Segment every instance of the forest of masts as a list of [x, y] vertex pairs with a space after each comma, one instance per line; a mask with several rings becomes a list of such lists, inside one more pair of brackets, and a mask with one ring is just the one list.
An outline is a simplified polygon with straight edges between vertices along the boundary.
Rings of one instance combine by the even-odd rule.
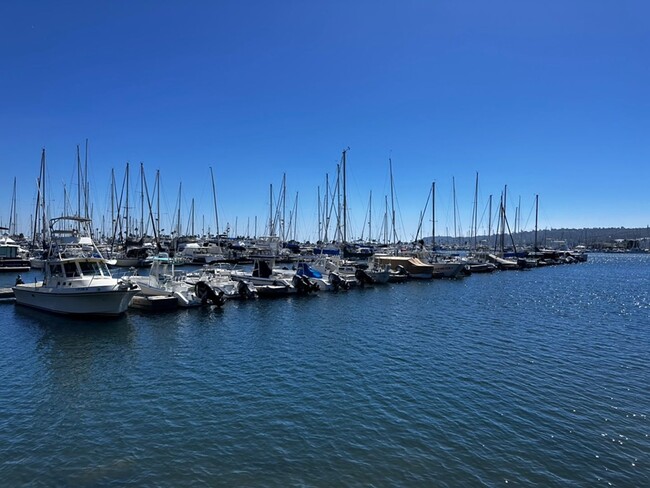
[[[48, 219], [63, 215], [77, 215], [94, 221], [93, 238], [108, 242], [123, 242], [127, 239], [152, 238], [155, 242], [188, 236], [210, 239], [275, 237], [282, 241], [298, 241], [298, 225], [299, 193], [297, 192], [287, 214], [286, 174], [283, 174], [279, 192], [274, 191], [273, 184], [269, 184], [268, 218], [258, 230], [258, 216], [247, 220], [245, 233], [238, 232], [238, 217], [234, 218], [234, 230], [229, 223], [220, 226], [217, 195], [212, 166], [210, 170], [212, 200], [211, 216], [207, 223], [205, 214], [201, 214], [201, 231], [197, 233], [195, 199], [191, 198], [188, 210], [182, 209], [183, 189], [180, 182], [174, 212], [163, 226], [160, 207], [161, 201], [160, 169], [156, 171], [153, 187], [148, 182], [141, 162], [135, 192], [130, 163], [127, 163], [121, 183], [116, 179], [115, 170], [111, 169], [109, 210], [97, 219], [91, 198], [88, 177], [88, 144], [86, 140], [86, 155], [82, 164], [80, 146], [76, 152], [76, 195], [72, 195], [63, 183], [63, 208], [55, 212], [48, 200], [51, 185], [47, 185], [46, 150], [42, 150], [39, 174], [36, 181], [36, 195], [30, 220], [30, 232], [19, 232], [16, 184], [15, 176], [7, 226], [0, 222], [3, 229], [13, 236], [25, 235], [35, 246], [48, 237]], [[512, 227], [506, 215], [507, 185], [496, 203], [491, 194], [481, 216], [478, 211], [479, 176], [476, 172], [473, 204], [469, 232], [463, 233], [457, 204], [455, 179], [452, 177], [452, 230], [447, 224], [442, 238], [436, 230], [436, 182], [432, 182], [415, 230], [410, 239], [404, 239], [405, 232], [399, 232], [398, 208], [393, 179], [392, 161], [389, 157], [390, 191], [383, 199], [383, 209], [377, 234], [373, 234], [373, 196], [370, 190], [367, 210], [361, 232], [354, 236], [350, 231], [347, 190], [347, 148], [342, 153], [334, 181], [330, 181], [329, 172], [325, 176], [324, 189], [317, 187], [317, 222], [316, 241], [343, 243], [352, 242], [387, 245], [408, 242], [426, 241], [434, 247], [445, 243], [477, 248], [483, 245], [497, 244], [502, 248], [521, 231], [521, 196], [515, 209]], [[535, 236], [538, 217], [538, 195], [535, 199]], [[183, 215], [187, 220], [183, 229]], [[423, 237], [430, 230], [431, 237]], [[425, 221], [431, 226], [425, 230]]]

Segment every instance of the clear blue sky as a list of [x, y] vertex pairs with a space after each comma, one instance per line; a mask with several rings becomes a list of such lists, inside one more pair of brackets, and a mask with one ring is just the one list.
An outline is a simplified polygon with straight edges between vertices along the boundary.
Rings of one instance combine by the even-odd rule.
[[[110, 212], [110, 169], [121, 186], [127, 161], [132, 164], [132, 192], [139, 192], [138, 169], [143, 162], [150, 190], [160, 169], [162, 226], [170, 228], [181, 181], [183, 225], [186, 229], [190, 202], [195, 201], [196, 228], [215, 228], [209, 167], [214, 170], [221, 226], [252, 233], [256, 215], [259, 235], [268, 218], [269, 184], [277, 192], [286, 173], [288, 217], [298, 191], [298, 238], [314, 240], [317, 236], [317, 190], [324, 194], [326, 172], [333, 183], [342, 150], [348, 147], [349, 236], [359, 237], [366, 222], [370, 191], [373, 196], [373, 238], [379, 232], [386, 195], [390, 198], [389, 157], [392, 161], [399, 237], [412, 240], [432, 182], [436, 182], [436, 232], [453, 234], [452, 177], [455, 181], [459, 233], [468, 234], [473, 205], [475, 176], [478, 171], [480, 229], [487, 228], [486, 205], [491, 194], [496, 202], [507, 184], [509, 220], [520, 202], [521, 228], [534, 228], [534, 196], [540, 194], [540, 228], [625, 226], [633, 227], [650, 225], [650, 2], [644, 1], [326, 1], [7, 1], [0, 3], [1, 98], [0, 135], [0, 220], [7, 226], [14, 176], [18, 187], [19, 230], [27, 233], [35, 199], [41, 148], [46, 148], [52, 213], [63, 213], [63, 188], [76, 193], [76, 146], [89, 140], [89, 176], [95, 226]], [[431, 229], [430, 209], [423, 225]]]

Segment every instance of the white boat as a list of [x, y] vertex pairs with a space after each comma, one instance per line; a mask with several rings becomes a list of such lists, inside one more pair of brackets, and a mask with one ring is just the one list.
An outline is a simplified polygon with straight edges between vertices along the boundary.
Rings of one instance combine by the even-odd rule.
[[[8, 271], [12, 272], [21, 271], [28, 271], [30, 268], [30, 263], [26, 256], [26, 252], [12, 239], [5, 233], [0, 239], [0, 271]], [[8, 230], [8, 229], [0, 226], [0, 230]]]
[[319, 290], [319, 286], [315, 283], [305, 276], [298, 276], [294, 270], [281, 270], [273, 269], [273, 263], [262, 259], [255, 259], [252, 272], [238, 271], [231, 272], [232, 279], [240, 281], [244, 281], [252, 283], [255, 287], [259, 296], [284, 296], [294, 294], [307, 294]]
[[355, 273], [355, 276], [359, 285], [362, 286], [377, 284], [385, 284], [391, 281], [391, 276], [398, 272], [392, 270], [388, 264], [380, 265], [375, 262], [373, 257], [368, 262], [368, 267], [364, 269], [358, 268]]
[[193, 263], [204, 264], [211, 264], [219, 262], [224, 262], [226, 258], [225, 257], [221, 246], [215, 243], [209, 242], [202, 244], [195, 242], [191, 242], [184, 245], [183, 249], [179, 249], [179, 255], [188, 259]]
[[[112, 276], [104, 259], [92, 240], [89, 233], [91, 220], [86, 218], [64, 216], [50, 220], [50, 245], [43, 267], [44, 276], [42, 281], [31, 283], [21, 283], [19, 279], [13, 288], [16, 304], [30, 307], [53, 313], [81, 316], [118, 316], [126, 311], [131, 300], [140, 291], [140, 287], [126, 279], [117, 279]], [[65, 228], [54, 228], [60, 225], [64, 225], [67, 221], [71, 227]]]
[[236, 270], [231, 266], [224, 263], [216, 265], [205, 265], [199, 270], [187, 274], [186, 282], [194, 285], [202, 281], [206, 283], [213, 289], [221, 292], [226, 299], [251, 299], [257, 297], [257, 288], [249, 281], [242, 279], [237, 280], [232, 278], [231, 273]]
[[487, 253], [487, 260], [497, 266], [499, 270], [517, 270], [521, 269], [520, 263], [514, 260], [510, 259], [506, 259], [491, 253]]
[[466, 268], [466, 264], [464, 261], [457, 259], [436, 259], [429, 262], [433, 267], [433, 278], [457, 278], [463, 276]]
[[343, 281], [344, 285], [339, 287], [346, 289], [357, 285], [358, 280], [356, 275], [357, 267], [349, 261], [344, 260], [336, 255], [320, 254], [315, 260], [309, 263], [310, 267], [316, 270], [325, 276], [328, 276], [330, 281], [338, 282], [339, 279]]
[[323, 291], [325, 290], [329, 291], [348, 290], [350, 286], [348, 282], [335, 272], [332, 271], [325, 275], [305, 262], [299, 262], [296, 267], [296, 276], [305, 277], [317, 285], [319, 290]]
[[158, 296], [162, 295], [173, 296], [177, 299], [178, 306], [184, 308], [196, 307], [209, 304], [220, 306], [224, 304], [223, 294], [217, 293], [210, 287], [206, 288], [204, 283], [200, 281], [192, 284], [187, 283], [185, 273], [175, 271], [173, 259], [166, 253], [162, 252], [152, 258], [152, 264], [148, 275], [144, 276], [134, 275], [130, 276], [130, 280], [139, 285], [141, 289], [141, 294], [148, 296]]

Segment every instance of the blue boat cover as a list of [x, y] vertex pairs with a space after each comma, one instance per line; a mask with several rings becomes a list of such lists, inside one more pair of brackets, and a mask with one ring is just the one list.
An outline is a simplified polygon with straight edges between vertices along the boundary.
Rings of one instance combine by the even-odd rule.
[[322, 279], [322, 274], [318, 271], [310, 267], [307, 263], [302, 262], [298, 264], [296, 275], [301, 276], [305, 276], [309, 278], [317, 278]]

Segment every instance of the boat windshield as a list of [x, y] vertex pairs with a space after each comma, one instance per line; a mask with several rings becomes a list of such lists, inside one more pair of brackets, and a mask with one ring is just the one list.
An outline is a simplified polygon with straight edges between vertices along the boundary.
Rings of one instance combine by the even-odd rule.
[[94, 261], [87, 262], [83, 261], [78, 263], [84, 276], [95, 276], [93, 275], [102, 276], [109, 276], [108, 270], [105, 264]]
[[18, 247], [16, 246], [3, 246], [1, 247], [0, 248], [0, 258], [16, 258], [17, 256]]
[[61, 277], [65, 275], [63, 271], [62, 266], [59, 264], [54, 264], [49, 267], [50, 272], [51, 276], [56, 277]]
[[67, 262], [65, 263], [64, 264], [65, 276], [68, 277], [74, 277], [79, 276], [77, 269], [76, 263], [74, 262]]

